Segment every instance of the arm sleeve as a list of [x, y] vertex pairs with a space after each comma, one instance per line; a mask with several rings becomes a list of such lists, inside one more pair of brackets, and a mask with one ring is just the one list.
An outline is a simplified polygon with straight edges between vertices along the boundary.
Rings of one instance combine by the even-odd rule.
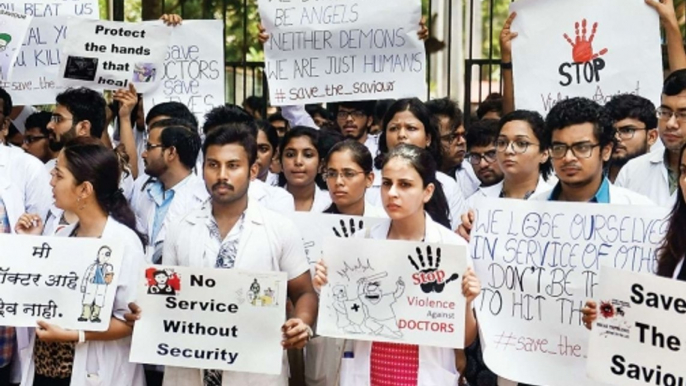
[[26, 157], [22, 157], [20, 161], [24, 163], [24, 170], [25, 174], [23, 177], [25, 182], [24, 195], [24, 208], [26, 213], [38, 214], [44, 220], [52, 203], [50, 184], [50, 176], [42, 163], [36, 159], [33, 159], [32, 156], [26, 155]]
[[279, 261], [279, 265], [280, 271], [286, 272], [288, 276], [288, 280], [291, 280], [310, 270], [306, 256], [302, 237], [296, 226], [289, 219], [283, 218], [278, 231], [278, 236], [281, 246], [281, 255]]
[[304, 105], [291, 105], [287, 106], [282, 106], [281, 110], [283, 117], [287, 119], [291, 127], [299, 126], [303, 126], [310, 127], [315, 129], [319, 129], [310, 115], [306, 111]]

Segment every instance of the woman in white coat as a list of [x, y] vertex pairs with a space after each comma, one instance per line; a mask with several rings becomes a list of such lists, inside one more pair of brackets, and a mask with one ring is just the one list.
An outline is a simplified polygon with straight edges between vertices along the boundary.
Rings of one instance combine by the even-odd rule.
[[[373, 227], [364, 236], [377, 239], [422, 241], [443, 244], [466, 245], [465, 241], [449, 230], [449, 211], [442, 190], [436, 179], [436, 163], [429, 152], [412, 145], [401, 144], [390, 151], [383, 163], [381, 196], [384, 207], [391, 220]], [[330, 369], [340, 375], [340, 386], [357, 385], [439, 386], [457, 384], [459, 377], [455, 360], [455, 350], [451, 349], [403, 344], [360, 341], [346, 343], [338, 369]], [[480, 291], [480, 283], [470, 266], [463, 276], [462, 291], [466, 298], [465, 346], [469, 345], [477, 336], [477, 323], [471, 304]], [[323, 261], [316, 266], [315, 286], [320, 287], [327, 283], [326, 267]], [[392, 361], [384, 360], [387, 355], [394, 357]]]
[[[124, 252], [112, 316], [99, 315], [100, 318], [111, 317], [108, 331], [100, 332], [66, 330], [58, 326], [42, 322], [30, 337], [28, 344], [20, 345], [19, 350], [22, 361], [22, 386], [137, 386], [145, 384], [141, 366], [128, 361], [132, 328], [125, 323], [123, 315], [128, 309], [128, 303], [135, 300], [136, 280], [144, 260], [143, 237], [135, 231], [135, 217], [118, 185], [120, 169], [115, 153], [97, 140], [90, 138], [78, 138], [66, 145], [59, 155], [51, 180], [52, 190], [57, 208], [75, 213], [79, 221], [58, 232], [57, 236], [74, 237], [99, 237], [115, 239], [123, 244]], [[34, 214], [24, 214], [20, 218], [15, 229], [17, 233], [40, 234], [43, 226], [41, 216]]]

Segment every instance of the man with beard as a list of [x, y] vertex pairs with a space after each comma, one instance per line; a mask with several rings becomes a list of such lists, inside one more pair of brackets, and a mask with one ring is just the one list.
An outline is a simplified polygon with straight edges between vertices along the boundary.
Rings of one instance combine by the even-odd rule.
[[[181, 266], [258, 271], [279, 271], [288, 273], [287, 294], [294, 307], [289, 319], [282, 327], [283, 337], [282, 346], [287, 349], [304, 347], [313, 334], [311, 327], [315, 322], [318, 308], [317, 296], [314, 291], [301, 237], [291, 221], [275, 212], [270, 211], [248, 196], [249, 185], [258, 172], [256, 139], [250, 128], [244, 124], [221, 125], [210, 131], [203, 145], [204, 163], [203, 171], [206, 188], [210, 195], [210, 200], [199, 209], [193, 211], [171, 227], [164, 248], [165, 264]], [[285, 362], [279, 375], [263, 375], [229, 371], [192, 369], [168, 366], [165, 370], [165, 386], [218, 386], [223, 384], [242, 385], [277, 385], [284, 386], [288, 384], [288, 372]], [[132, 314], [126, 314], [127, 321], [134, 322], [143, 311], [131, 304]]]
[[198, 133], [180, 125], [165, 125], [166, 119], [151, 125], [145, 150], [142, 155], [146, 175], [153, 177], [153, 181], [140, 190], [134, 192], [132, 204], [137, 220], [137, 226], [140, 232], [148, 235], [149, 244], [147, 249], [148, 263], [159, 264], [163, 263], [162, 250], [166, 232], [170, 225], [179, 221], [184, 214], [201, 206], [209, 197], [201, 177], [192, 172], [201, 146], [201, 141]]
[[378, 151], [378, 137], [369, 134], [370, 129], [374, 121], [375, 101], [361, 101], [359, 102], [341, 102], [334, 106], [334, 115], [336, 119], [336, 123], [341, 133], [348, 139], [353, 139], [366, 146], [374, 158]]
[[664, 83], [661, 98], [661, 106], [657, 109], [658, 127], [659, 136], [665, 148], [664, 152], [651, 152], [630, 161], [622, 168], [617, 177], [615, 184], [646, 196], [660, 206], [672, 207], [675, 203], [679, 177], [680, 152], [681, 148], [686, 142], [686, 69], [675, 71], [667, 77]]
[[608, 175], [609, 180], [614, 183], [621, 169], [628, 161], [648, 153], [651, 147], [658, 140], [657, 120], [654, 104], [647, 99], [639, 96], [628, 94], [622, 94], [614, 97], [604, 106], [614, 122], [618, 141], [612, 154]]
[[477, 177], [480, 182], [480, 188], [488, 187], [499, 183], [503, 178], [503, 174], [496, 160], [496, 154], [497, 152], [495, 144], [499, 134], [499, 121], [491, 119], [484, 119], [472, 123], [469, 127], [466, 137], [468, 151], [467, 158], [471, 164]]

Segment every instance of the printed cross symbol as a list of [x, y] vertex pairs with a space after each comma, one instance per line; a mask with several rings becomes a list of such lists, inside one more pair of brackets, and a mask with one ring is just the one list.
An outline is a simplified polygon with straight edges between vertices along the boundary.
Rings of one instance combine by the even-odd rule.
[[360, 307], [356, 302], [351, 308], [351, 310], [356, 311], [354, 312], [358, 312]]
[[597, 30], [598, 24], [596, 21], [593, 25], [590, 37], [587, 40], [587, 20], [583, 19], [581, 23], [582, 30], [580, 35], [579, 28], [579, 22], [575, 22], [575, 38], [574, 42], [565, 32], [563, 35], [566, 40], [573, 47], [572, 56], [575, 63], [585, 63], [597, 58], [601, 55], [607, 54], [608, 50], [609, 49], [605, 48], [594, 54], [592, 44]]

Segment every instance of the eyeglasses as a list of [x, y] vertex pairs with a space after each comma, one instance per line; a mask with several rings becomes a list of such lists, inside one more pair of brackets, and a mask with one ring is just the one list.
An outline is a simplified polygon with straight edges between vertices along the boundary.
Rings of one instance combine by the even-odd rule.
[[530, 142], [523, 140], [509, 141], [505, 139], [498, 139], [496, 142], [496, 148], [498, 152], [506, 152], [509, 147], [511, 147], [514, 153], [521, 154], [527, 151], [529, 146], [540, 146], [540, 144]]
[[551, 146], [551, 156], [556, 159], [560, 159], [566, 156], [569, 150], [571, 149], [573, 155], [578, 158], [590, 158], [593, 152], [593, 148], [600, 146], [600, 144], [593, 144], [589, 142], [581, 142], [579, 143], [575, 143], [571, 145], [563, 144], [558, 143]]
[[24, 144], [30, 144], [38, 141], [47, 138], [47, 136], [37, 136], [25, 135], [23, 141]]
[[457, 140], [459, 138], [465, 139], [466, 134], [451, 133], [446, 135], [440, 136], [441, 141], [445, 141], [451, 144]]
[[633, 138], [636, 132], [636, 131], [645, 130], [649, 130], [646, 128], [640, 128], [632, 126], [624, 126], [626, 127], [621, 127], [616, 129], [616, 133], [618, 137], [624, 140], [629, 140]]
[[336, 180], [340, 176], [345, 180], [350, 180], [354, 178], [360, 174], [366, 173], [362, 171], [357, 171], [349, 169], [346, 169], [340, 172], [336, 170], [330, 169], [326, 169], [322, 174], [325, 179]]
[[670, 109], [666, 108], [658, 108], [656, 111], [656, 115], [658, 119], [664, 121], [668, 121], [674, 116], [679, 124], [680, 123], [686, 122], [686, 111], [680, 111], [674, 112]]
[[160, 148], [165, 146], [161, 144], [156, 144], [146, 143], [145, 148], [148, 152], [156, 148]]
[[496, 159], [496, 150], [491, 150], [489, 151], [488, 151], [483, 154], [476, 153], [472, 153], [470, 152], [467, 156], [469, 160], [469, 162], [473, 165], [478, 165], [480, 164], [482, 159], [486, 161], [486, 163], [490, 164], [494, 162]]
[[349, 115], [355, 119], [358, 119], [366, 117], [367, 115], [364, 111], [358, 110], [354, 110], [352, 111], [339, 111], [337, 114], [337, 118], [341, 120], [347, 119]]
[[59, 124], [60, 123], [63, 121], [66, 121], [73, 120], [73, 118], [65, 118], [60, 115], [54, 114], [51, 117], [51, 122]]

